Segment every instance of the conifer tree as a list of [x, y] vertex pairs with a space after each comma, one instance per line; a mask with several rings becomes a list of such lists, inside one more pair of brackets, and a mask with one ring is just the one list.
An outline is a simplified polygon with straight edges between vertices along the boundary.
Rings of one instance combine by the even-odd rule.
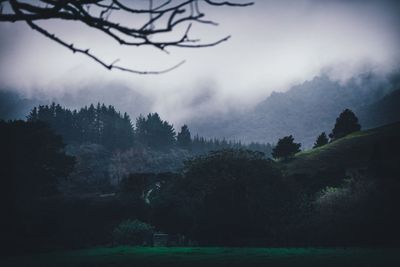
[[181, 131], [178, 133], [177, 138], [177, 143], [181, 148], [190, 149], [192, 140], [191, 139], [191, 134], [187, 125], [183, 125], [181, 128]]
[[53, 103], [49, 106], [47, 105], [33, 108], [27, 117], [28, 121], [42, 121], [46, 123], [51, 127], [53, 131], [62, 136], [66, 143], [75, 143], [79, 144], [86, 143], [93, 143], [102, 145], [109, 149], [126, 149], [132, 146], [134, 136], [133, 127], [129, 117], [126, 113], [122, 116], [121, 113], [117, 112], [113, 106], [108, 106], [98, 103], [96, 107], [93, 104], [88, 107], [86, 106], [78, 111], [76, 110], [72, 111], [62, 107], [58, 104]]
[[313, 148], [321, 147], [322, 146], [327, 144], [329, 140], [328, 139], [327, 134], [326, 136], [325, 132], [322, 132], [318, 137], [315, 143], [314, 144]]
[[27, 117], [27, 121], [33, 122], [38, 120], [38, 111], [37, 107], [34, 107], [31, 111]]
[[276, 159], [278, 159], [282, 158], [286, 160], [293, 156], [294, 156], [294, 154], [301, 151], [300, 149], [301, 145], [300, 143], [294, 143], [294, 139], [292, 135], [290, 135], [284, 137], [280, 139], [279, 140], [276, 146], [273, 150], [272, 152], [272, 156]]
[[333, 140], [335, 140], [343, 137], [349, 134], [360, 130], [362, 128], [361, 127], [355, 114], [349, 109], [345, 109], [339, 116], [336, 120], [336, 122], [331, 134], [328, 136]]
[[171, 147], [175, 142], [175, 132], [173, 126], [166, 121], [161, 120], [160, 116], [156, 113], [149, 113], [145, 119], [142, 115], [136, 120], [136, 134], [139, 142], [143, 145], [156, 150], [161, 149], [165, 149]]

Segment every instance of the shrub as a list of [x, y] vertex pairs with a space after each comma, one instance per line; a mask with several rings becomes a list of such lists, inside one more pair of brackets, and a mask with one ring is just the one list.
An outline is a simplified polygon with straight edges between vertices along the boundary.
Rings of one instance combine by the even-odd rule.
[[113, 231], [113, 239], [115, 244], [122, 245], [151, 245], [152, 238], [154, 227], [144, 222], [137, 220], [123, 220]]

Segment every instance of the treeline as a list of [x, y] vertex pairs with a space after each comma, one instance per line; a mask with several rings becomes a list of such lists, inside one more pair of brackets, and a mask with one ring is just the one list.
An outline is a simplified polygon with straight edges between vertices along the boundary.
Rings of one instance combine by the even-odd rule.
[[116, 111], [113, 106], [108, 106], [98, 104], [95, 108], [93, 104], [88, 107], [86, 106], [78, 110], [72, 110], [62, 107], [58, 104], [53, 103], [50, 105], [42, 105], [33, 108], [27, 118], [28, 121], [42, 121], [47, 123], [55, 132], [63, 137], [64, 141], [68, 144], [94, 143], [103, 145], [108, 148], [115, 149], [133, 146], [134, 134], [130, 117], [127, 113], [122, 114]]
[[205, 153], [212, 150], [217, 150], [229, 148], [240, 148], [260, 151], [269, 156], [273, 147], [269, 144], [252, 143], [246, 146], [240, 142], [215, 139], [207, 139], [197, 136], [192, 137], [191, 133], [187, 125], [183, 125], [177, 134], [173, 125], [167, 121], [161, 119], [158, 113], [150, 113], [146, 116], [140, 115], [133, 124], [131, 119], [127, 113], [122, 114], [110, 105], [101, 104], [86, 106], [78, 110], [72, 110], [65, 108], [58, 104], [53, 103], [50, 105], [42, 105], [33, 108], [27, 118], [29, 122], [42, 121], [48, 124], [57, 134], [61, 135], [67, 144], [83, 144], [88, 143], [99, 144], [112, 151], [117, 150], [127, 150], [133, 147], [138, 148], [143, 148], [160, 151], [176, 148], [188, 150], [193, 154], [198, 154]]
[[[317, 138], [313, 146], [313, 149], [319, 148], [324, 146], [329, 143], [346, 136], [350, 134], [361, 130], [361, 126], [356, 115], [349, 109], [345, 109], [337, 118], [334, 127], [329, 135], [330, 140], [324, 131]], [[293, 135], [289, 135], [279, 139], [276, 145], [272, 151], [272, 157], [276, 159], [282, 159], [287, 160], [294, 156], [297, 153], [301, 151], [301, 143], [295, 143]]]
[[[106, 171], [108, 152], [101, 149], [92, 157], [92, 152], [81, 153], [74, 158], [64, 153], [64, 146], [61, 138], [42, 122], [13, 121], [0, 123], [0, 160], [0, 176], [2, 184], [1, 205], [5, 215], [0, 228], [0, 234], [6, 247], [1, 253], [17, 253], [38, 250], [119, 244], [136, 241], [138, 236], [131, 236], [132, 232], [137, 233], [134, 227], [144, 225], [133, 220], [139, 220], [153, 226], [155, 230], [174, 235], [182, 235], [200, 245], [229, 246], [398, 246], [400, 237], [398, 209], [400, 185], [399, 153], [400, 143], [398, 139], [400, 124], [370, 139], [362, 145], [356, 143], [353, 149], [344, 147], [349, 157], [364, 157], [363, 161], [350, 164], [335, 154], [330, 158], [335, 164], [326, 164], [327, 158], [318, 157], [309, 165], [299, 162], [300, 166], [294, 170], [287, 162], [266, 159], [262, 153], [240, 149], [226, 149], [187, 159], [179, 172], [168, 172], [146, 173], [132, 167], [142, 156], [133, 152], [119, 153], [113, 156], [113, 171], [120, 181], [111, 192], [90, 192], [82, 190], [84, 194], [76, 195], [65, 194], [59, 184], [63, 181], [70, 184], [75, 179], [84, 182], [92, 176], [96, 182]], [[97, 149], [98, 145], [84, 145], [86, 150]], [[154, 162], [160, 162], [159, 155], [154, 155]], [[313, 173], [300, 170], [313, 169]]]

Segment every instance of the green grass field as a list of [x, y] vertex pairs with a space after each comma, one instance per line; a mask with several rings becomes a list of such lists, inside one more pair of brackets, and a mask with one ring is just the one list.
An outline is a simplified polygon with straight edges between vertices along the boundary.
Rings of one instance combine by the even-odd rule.
[[97, 248], [71, 251], [47, 253], [8, 257], [1, 259], [0, 266], [55, 266], [59, 267], [74, 266], [118, 266], [203, 266], [207, 267], [214, 266], [336, 266], [391, 266], [396, 267], [400, 266], [400, 249], [372, 249], [350, 248], [239, 248], [190, 248], [186, 247], [174, 248], [130, 247], [117, 247], [113, 248]]
[[355, 168], [368, 166], [370, 160], [374, 153], [375, 145], [389, 140], [396, 141], [400, 135], [400, 122], [368, 130], [356, 132], [321, 147], [314, 149], [303, 151], [295, 155], [294, 159], [288, 162], [283, 162], [282, 166], [285, 173], [289, 175], [298, 173], [310, 176], [322, 170], [334, 169], [338, 166], [346, 168]]

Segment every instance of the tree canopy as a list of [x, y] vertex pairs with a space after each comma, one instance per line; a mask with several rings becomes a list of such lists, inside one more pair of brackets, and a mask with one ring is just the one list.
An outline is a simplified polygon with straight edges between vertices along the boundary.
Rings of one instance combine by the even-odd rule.
[[102, 104], [92, 105], [86, 106], [78, 110], [73, 110], [63, 107], [58, 104], [53, 103], [50, 105], [41, 105], [32, 109], [26, 119], [31, 122], [42, 121], [49, 125], [52, 130], [63, 137], [64, 142], [68, 145], [83, 145], [87, 148], [97, 146], [90, 146], [90, 144], [97, 144], [103, 146], [109, 151], [126, 151], [133, 148], [148, 149], [160, 155], [161, 149], [165, 152], [171, 148], [177, 148], [188, 151], [193, 155], [203, 154], [213, 150], [217, 150], [231, 148], [241, 148], [264, 152], [268, 157], [271, 153], [272, 148], [270, 144], [254, 143], [246, 145], [236, 141], [228, 141], [224, 139], [207, 139], [203, 137], [196, 136], [192, 137], [189, 127], [185, 125], [182, 126], [180, 132], [176, 135], [173, 125], [167, 121], [162, 119], [157, 113], [150, 113], [146, 116], [140, 115], [136, 120], [135, 128], [128, 114], [117, 111], [114, 106]]
[[114, 107], [98, 103], [96, 107], [92, 104], [88, 107], [86, 106], [78, 110], [71, 110], [62, 107], [58, 104], [53, 103], [50, 105], [41, 105], [34, 108], [27, 117], [28, 121], [42, 121], [48, 123], [55, 132], [63, 136], [66, 143], [94, 143], [101, 144], [110, 149], [121, 149], [133, 146], [134, 136], [133, 127], [129, 115], [126, 113], [122, 114], [116, 111]]
[[345, 109], [339, 116], [336, 120], [336, 122], [331, 134], [328, 136], [333, 140], [335, 140], [343, 137], [349, 134], [360, 130], [361, 129], [361, 125], [359, 124], [358, 119], [354, 113], [354, 112], [349, 109]]
[[191, 138], [191, 134], [187, 125], [186, 124], [181, 127], [181, 131], [178, 133], [177, 138], [177, 142], [178, 146], [183, 147], [181, 148], [189, 149], [191, 145], [192, 140]]
[[140, 116], [136, 121], [136, 132], [138, 140], [144, 145], [151, 148], [156, 149], [164, 149], [172, 147], [175, 141], [175, 136], [176, 134], [173, 126], [166, 121], [162, 120], [158, 114], [159, 113], [149, 113], [146, 117]]
[[326, 145], [329, 141], [329, 140], [325, 132], [322, 132], [317, 138], [316, 142], [314, 144], [313, 148], [322, 147], [320, 146]]
[[290, 135], [284, 137], [280, 139], [275, 147], [272, 152], [272, 156], [277, 159], [284, 158], [282, 159], [287, 159], [291, 157], [296, 153], [300, 152], [301, 143], [295, 143], [292, 135]]
[[61, 136], [55, 134], [45, 123], [41, 122], [12, 121], [8, 122], [0, 121], [0, 130], [2, 138], [0, 140], [0, 156], [2, 164], [0, 170], [3, 188], [6, 194], [11, 194], [13, 198], [23, 195], [23, 198], [28, 198], [29, 195], [34, 197], [53, 194], [57, 191], [57, 179], [66, 177], [72, 170], [74, 163], [74, 158], [66, 155], [64, 152], [64, 145]]
[[[283, 200], [287, 189], [284, 184], [279, 171], [275, 166], [274, 162], [264, 157], [263, 153], [238, 149], [226, 149], [195, 158], [186, 162], [182, 177], [171, 181], [166, 185], [161, 187], [155, 198], [151, 200], [155, 208], [155, 214], [159, 219], [160, 227], [172, 232], [181, 232], [206, 244], [237, 244], [245, 238], [255, 238], [270, 232], [273, 227], [279, 225], [280, 213], [279, 203]], [[169, 216], [164, 216], [167, 210]]]

